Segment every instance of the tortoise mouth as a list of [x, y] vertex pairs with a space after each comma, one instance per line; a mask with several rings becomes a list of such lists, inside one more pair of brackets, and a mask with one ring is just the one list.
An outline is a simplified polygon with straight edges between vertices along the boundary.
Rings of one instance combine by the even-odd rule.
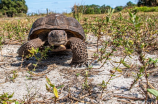
[[56, 46], [65, 45], [66, 44], [66, 40], [64, 41], [48, 41], [51, 46]]

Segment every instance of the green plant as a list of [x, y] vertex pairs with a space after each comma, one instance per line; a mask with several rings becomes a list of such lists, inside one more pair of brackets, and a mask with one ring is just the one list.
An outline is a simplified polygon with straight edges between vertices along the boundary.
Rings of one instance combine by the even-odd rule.
[[[46, 79], [47, 83], [46, 86], [46, 90], [54, 94], [54, 98], [53, 96], [54, 100], [54, 103], [56, 104], [57, 102], [58, 97], [59, 99], [58, 91], [54, 84], [52, 84], [50, 80], [46, 75]], [[58, 87], [58, 89], [64, 86], [62, 85]], [[50, 87], [48, 87], [49, 84]], [[48, 85], [47, 86], [47, 84], [48, 84]]]
[[11, 78], [10, 76], [10, 80], [14, 82], [15, 82], [15, 78], [16, 79], [18, 75], [16, 70], [12, 72], [13, 74]]
[[[121, 58], [120, 62], [116, 62], [119, 63], [118, 66], [114, 66], [113, 64], [114, 68], [113, 70], [110, 70], [110, 77], [107, 82], [104, 81], [104, 79], [100, 85], [102, 87], [101, 91], [102, 89], [101, 94], [101, 99], [103, 94], [103, 93], [105, 89], [106, 89], [108, 84], [109, 84], [113, 77], [115, 77], [115, 73], [118, 72], [122, 73], [120, 72], [122, 72], [121, 68], [120, 70], [119, 67], [123, 62]], [[124, 56], [124, 58], [123, 61], [125, 58]]]
[[[157, 27], [155, 29], [155, 22], [153, 22], [153, 20], [158, 21], [152, 17], [153, 19], [149, 18], [144, 22], [144, 17], [136, 15], [138, 14], [129, 12], [129, 16], [127, 17], [123, 16], [121, 12], [117, 18], [112, 16], [114, 10], [108, 10], [108, 14], [105, 19], [104, 17], [100, 18], [94, 18], [94, 22], [89, 22], [89, 21], [86, 17], [85, 20], [85, 28], [87, 33], [92, 31], [95, 35], [97, 38], [97, 53], [94, 53], [94, 56], [92, 61], [95, 60], [102, 63], [102, 64], [98, 69], [104, 66], [104, 65], [108, 60], [113, 65], [114, 69], [110, 71], [111, 75], [107, 82], [103, 81], [100, 85], [102, 86], [102, 93], [110, 82], [111, 79], [115, 77], [115, 73], [118, 72], [122, 73], [121, 72], [123, 71], [119, 68], [121, 64], [128, 68], [128, 69], [132, 68], [132, 65], [131, 65], [124, 60], [127, 56], [132, 59], [131, 55], [135, 53], [136, 53], [138, 57], [141, 64], [138, 68], [138, 70], [136, 73], [135, 79], [131, 85], [130, 89], [131, 89], [143, 75], [146, 79], [147, 89], [148, 87], [148, 79], [149, 73], [148, 75], [147, 70], [149, 70], [151, 66], [155, 67], [157, 60], [154, 60], [150, 58], [146, 58], [145, 54], [147, 51], [148, 53], [151, 48], [156, 49], [157, 49], [157, 42], [153, 41], [156, 37], [152, 34], [155, 34], [155, 31]], [[118, 51], [119, 48], [123, 48], [122, 52], [124, 57], [120, 59], [121, 60], [117, 62], [109, 59], [112, 56], [114, 56], [114, 53]], [[101, 39], [102, 36], [104, 36], [104, 33], [110, 36], [111, 40], [109, 41]], [[85, 76], [85, 81], [84, 85], [86, 85], [87, 80]], [[106, 51], [109, 47], [110, 45], [110, 51]], [[117, 67], [114, 63], [120, 64]], [[146, 103], [147, 101], [147, 92], [146, 95]], [[108, 30], [112, 30], [109, 34]], [[99, 46], [101, 47], [99, 49], [98, 45]], [[115, 19], [115, 20], [112, 19], [116, 18]]]
[[89, 87], [88, 80], [88, 75], [89, 77], [88, 72], [86, 69], [85, 74], [84, 81], [82, 87], [83, 85], [83, 88], [87, 90], [88, 88], [89, 90], [90, 85]]
[[4, 93], [0, 95], [0, 103], [4, 104], [8, 104], [10, 102], [11, 103], [16, 101], [14, 100], [9, 100], [13, 97], [14, 93], [13, 92], [10, 96], [8, 93]]
[[[50, 47], [45, 47], [45, 49], [41, 51], [40, 52], [39, 48], [36, 49], [32, 47], [32, 49], [28, 51], [31, 53], [27, 55], [26, 58], [35, 57], [36, 61], [37, 60], [36, 64], [33, 64], [34, 68], [33, 71], [37, 70], [35, 69], [39, 63], [43, 58], [46, 58], [47, 54], [47, 53], [50, 49]], [[39, 56], [35, 55], [38, 53], [41, 55]]]
[[0, 51], [2, 48], [3, 42], [3, 38], [1, 36], [0, 38]]
[[155, 67], [156, 67], [157, 62], [158, 64], [158, 59], [156, 59], [148, 58], [148, 63], [147, 61], [148, 65], [148, 68]]
[[8, 0], [10, 1], [2, 0], [0, 1], [0, 5], [1, 13], [2, 11], [3, 15], [7, 15], [8, 17], [12, 17], [16, 14], [19, 13], [27, 13], [28, 8], [26, 4], [25, 0], [19, 1], [14, 1], [10, 0], [12, 1]]
[[80, 6], [75, 4], [72, 9], [73, 17], [80, 22], [83, 16], [83, 12], [85, 8], [86, 7], [82, 5]]
[[158, 91], [154, 89], [147, 89], [147, 91], [154, 95], [156, 98], [157, 101], [158, 99]]
[[107, 88], [107, 84], [106, 86], [104, 79], [101, 84], [98, 85], [101, 86], [102, 90], [101, 88], [102, 91], [101, 92], [101, 97], [102, 99], [103, 91]]
[[34, 87], [33, 85], [31, 88], [29, 87], [28, 86], [26, 83], [27, 93], [24, 97], [23, 95], [23, 99], [22, 99], [20, 104], [24, 104], [22, 103], [27, 104], [32, 104], [34, 99], [36, 98], [37, 93], [39, 89], [35, 89], [35, 90], [32, 94], [32, 90]]
[[[153, 29], [152, 27], [148, 27], [151, 25], [146, 25], [142, 22], [141, 18], [134, 13], [129, 12], [129, 19], [127, 21], [127, 25], [125, 25], [123, 32], [120, 28], [117, 32], [119, 32], [123, 34], [121, 35], [120, 33], [122, 40], [122, 46], [123, 46], [125, 50], [124, 51], [125, 54], [130, 57], [130, 55], [134, 53], [135, 52], [137, 53], [139, 60], [139, 61], [141, 64], [138, 68], [138, 73], [137, 71], [135, 79], [131, 85], [130, 89], [137, 83], [139, 79], [143, 76], [146, 78], [146, 83], [148, 89], [148, 79], [149, 73], [148, 75], [147, 71], [149, 68], [149, 67], [153, 61], [149, 58], [150, 59], [146, 58], [146, 56], [145, 51], [146, 53], [149, 49], [149, 47], [154, 47], [155, 42], [153, 41], [152, 45], [150, 41], [155, 38], [153, 36], [150, 32], [149, 34], [150, 29], [152, 32], [151, 28]], [[146, 103], [148, 98], [146, 92], [146, 101], [145, 99]], [[152, 21], [149, 22], [147, 19], [147, 23], [150, 24]], [[129, 68], [128, 66], [124, 63], [124, 67], [125, 66]], [[156, 62], [156, 61], [154, 62], [155, 64]]]
[[158, 12], [158, 7], [151, 7], [144, 6], [140, 7], [136, 7], [135, 6], [134, 11], [147, 12]]

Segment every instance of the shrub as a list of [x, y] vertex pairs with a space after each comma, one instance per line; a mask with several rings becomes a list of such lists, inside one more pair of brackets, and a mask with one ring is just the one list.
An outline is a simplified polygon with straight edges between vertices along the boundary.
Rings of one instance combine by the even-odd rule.
[[135, 9], [135, 11], [144, 12], [158, 12], [158, 7], [150, 7], [144, 6], [142, 7], [135, 7], [134, 11]]

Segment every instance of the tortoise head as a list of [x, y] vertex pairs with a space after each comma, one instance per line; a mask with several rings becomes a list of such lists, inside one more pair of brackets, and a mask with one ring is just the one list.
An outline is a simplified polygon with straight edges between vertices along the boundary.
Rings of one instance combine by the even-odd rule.
[[61, 45], [65, 45], [67, 42], [67, 33], [63, 30], [53, 30], [49, 32], [48, 37], [48, 43], [52, 46], [53, 45], [57, 46]]

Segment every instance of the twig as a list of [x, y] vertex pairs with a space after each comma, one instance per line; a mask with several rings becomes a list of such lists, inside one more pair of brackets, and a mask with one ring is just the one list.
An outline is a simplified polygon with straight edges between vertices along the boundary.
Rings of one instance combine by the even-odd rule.
[[80, 97], [80, 99], [84, 99], [83, 98], [90, 95], [88, 92], [87, 94]]
[[148, 73], [157, 72], [158, 71], [158, 67], [153, 67], [155, 68], [151, 68], [151, 69], [146, 72]]
[[122, 96], [116, 95], [113, 96], [115, 97], [122, 98], [134, 100], [145, 100], [145, 98], [141, 98], [129, 97]]
[[[59, 99], [57, 99], [57, 101], [62, 100], [69, 96], [69, 94]], [[52, 98], [51, 97], [51, 99], [52, 99]]]
[[119, 99], [116, 101], [124, 102], [128, 104], [136, 104], [125, 100]]
[[158, 89], [154, 89], [156, 88], [152, 86], [150, 82], [148, 82], [148, 85], [153, 89], [157, 90]]
[[68, 97], [69, 98], [73, 100], [81, 102], [81, 100], [74, 97], [69, 94]]
[[142, 90], [143, 90], [146, 95], [147, 93], [147, 97], [152, 98], [151, 94], [148, 92], [147, 91], [147, 86], [145, 84], [141, 83], [140, 82], [140, 86]]

